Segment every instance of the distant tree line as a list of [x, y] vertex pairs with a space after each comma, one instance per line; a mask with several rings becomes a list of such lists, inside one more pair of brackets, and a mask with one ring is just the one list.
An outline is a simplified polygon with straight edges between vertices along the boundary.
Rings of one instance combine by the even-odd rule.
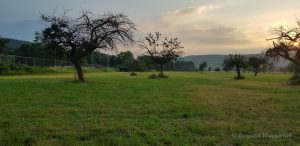
[[[160, 68], [152, 59], [150, 55], [143, 55], [135, 57], [133, 53], [130, 51], [121, 52], [115, 55], [107, 54], [95, 51], [93, 53], [82, 60], [82, 64], [92, 64], [99, 68], [104, 67], [109, 67], [114, 68], [120, 71], [145, 71], [156, 70]], [[36, 58], [50, 59], [55, 60], [68, 60], [68, 56], [66, 54], [65, 49], [55, 46], [47, 45], [40, 43], [35, 42], [30, 44], [24, 44], [19, 47], [15, 49], [5, 49], [7, 48], [6, 44], [8, 40], [2, 39], [0, 41], [1, 54], [7, 53], [19, 56], [22, 56]], [[163, 70], [174, 71], [195, 71], [196, 69], [195, 64], [191, 61], [176, 60], [163, 65]]]

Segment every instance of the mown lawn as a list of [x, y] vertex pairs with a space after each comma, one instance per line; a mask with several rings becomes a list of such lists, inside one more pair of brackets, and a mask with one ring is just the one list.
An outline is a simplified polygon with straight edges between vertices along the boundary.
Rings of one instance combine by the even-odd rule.
[[206, 73], [202, 75], [198, 73], [167, 73], [170, 78], [153, 80], [146, 77], [151, 73], [139, 73], [135, 78], [127, 73], [110, 73], [96, 73], [86, 74], [89, 82], [80, 84], [70, 82], [74, 75], [70, 74], [56, 75], [12, 76], [0, 77], [0, 145], [127, 145], [263, 145], [300, 145], [300, 86], [290, 86], [286, 84], [289, 74], [265, 74], [255, 77], [250, 74], [246, 75], [246, 81], [233, 81], [233, 73]]

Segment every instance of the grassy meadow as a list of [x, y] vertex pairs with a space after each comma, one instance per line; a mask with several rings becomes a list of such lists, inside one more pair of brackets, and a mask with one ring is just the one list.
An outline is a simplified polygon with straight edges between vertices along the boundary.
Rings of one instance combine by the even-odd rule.
[[290, 145], [300, 145], [300, 87], [287, 85], [290, 74], [260, 74], [257, 78], [250, 74], [246, 74], [246, 80], [240, 81], [233, 80], [234, 73], [208, 73], [168, 72], [169, 79], [146, 79], [150, 73], [138, 73], [138, 76], [129, 76], [129, 73], [105, 72], [86, 74], [87, 83], [77, 83], [69, 82], [74, 78], [73, 74], [32, 75], [14, 76], [0, 76], [0, 145], [38, 145], [45, 146], [50, 145], [139, 145], [220, 145], [254, 145]]

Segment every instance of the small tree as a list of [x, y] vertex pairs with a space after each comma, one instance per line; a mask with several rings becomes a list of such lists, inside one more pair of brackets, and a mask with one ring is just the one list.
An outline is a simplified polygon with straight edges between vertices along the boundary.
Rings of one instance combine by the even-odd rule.
[[151, 57], [154, 62], [159, 65], [160, 72], [159, 77], [164, 77], [163, 70], [163, 65], [170, 62], [175, 60], [183, 54], [181, 43], [178, 39], [179, 38], [174, 38], [168, 39], [166, 36], [165, 39], [161, 41], [160, 38], [161, 38], [161, 34], [158, 32], [157, 31], [154, 35], [150, 33], [147, 37], [146, 35], [146, 40], [139, 43], [139, 47], [146, 50], [147, 52]]
[[124, 52], [121, 52], [117, 55], [116, 62], [120, 71], [124, 71], [129, 72], [127, 71], [132, 71], [132, 65], [135, 59], [134, 60], [134, 56], [132, 52], [128, 51]]
[[80, 17], [74, 18], [66, 16], [66, 12], [62, 17], [52, 16], [41, 15], [42, 21], [49, 25], [40, 33], [37, 33], [37, 40], [42, 42], [46, 44], [53, 44], [61, 47], [65, 49], [68, 56], [70, 60], [74, 65], [76, 69], [78, 78], [80, 82], [84, 81], [84, 75], [81, 64], [82, 60], [86, 57], [91, 55], [95, 50], [107, 49], [108, 50], [116, 50], [119, 44], [125, 47], [132, 44], [134, 41], [133, 37], [134, 35], [134, 31], [136, 30], [135, 25], [126, 15], [120, 14], [116, 14], [108, 13], [102, 16], [98, 16], [86, 11], [82, 11]]
[[294, 75], [290, 80], [291, 80], [291, 84], [300, 84], [300, 75], [299, 77], [300, 69], [300, 20], [297, 20], [297, 25], [292, 27], [284, 26], [280, 26], [276, 28], [272, 28], [271, 31], [274, 37], [266, 40], [274, 42], [273, 43], [273, 47], [268, 49], [266, 52], [266, 56], [276, 58], [276, 59], [283, 58], [295, 64]]
[[253, 68], [254, 74], [256, 77], [258, 73], [259, 72], [260, 72], [261, 67], [265, 64], [267, 63], [267, 58], [263, 57], [259, 56], [261, 57], [256, 56], [254, 57], [252, 57], [248, 58], [248, 65]]
[[236, 75], [235, 79], [240, 80], [240, 79], [244, 79], [244, 76], [241, 75], [241, 69], [243, 68], [247, 68], [247, 58], [245, 56], [238, 54], [233, 54], [235, 55], [229, 54], [229, 56], [225, 58], [223, 64], [225, 69], [226, 68], [231, 69], [235, 68], [237, 73], [237, 77]]
[[201, 73], [202, 74], [205, 70], [207, 67], [207, 62], [206, 61], [202, 62], [199, 66], [199, 69]]

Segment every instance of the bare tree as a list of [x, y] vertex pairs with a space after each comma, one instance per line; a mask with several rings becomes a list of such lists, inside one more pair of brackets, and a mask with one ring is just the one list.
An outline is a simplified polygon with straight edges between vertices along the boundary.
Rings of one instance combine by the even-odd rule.
[[273, 47], [269, 48], [266, 52], [266, 56], [276, 58], [276, 59], [283, 58], [287, 60], [288, 60], [296, 65], [294, 72], [294, 76], [291, 80], [293, 84], [300, 84], [300, 78], [299, 76], [300, 68], [300, 21], [299, 19], [296, 26], [288, 27], [290, 26], [280, 26], [276, 28], [272, 28], [271, 31], [273, 37], [269, 39], [266, 40], [271, 41], [272, 41], [273, 45]]
[[74, 18], [68, 16], [66, 11], [62, 17], [55, 16], [51, 16], [41, 15], [42, 21], [46, 23], [47, 27], [40, 33], [37, 33], [37, 40], [38, 40], [46, 44], [54, 44], [64, 48], [71, 61], [74, 65], [76, 69], [79, 81], [85, 81], [84, 74], [82, 69], [81, 62], [84, 58], [92, 54], [96, 50], [106, 49], [109, 50], [116, 50], [118, 45], [122, 45], [125, 47], [132, 44], [134, 41], [134, 33], [136, 29], [135, 25], [126, 15], [122, 14], [118, 14], [108, 13], [101, 16], [95, 15], [90, 12], [86, 11], [82, 11], [80, 17]]
[[174, 38], [168, 39], [166, 36], [165, 39], [161, 41], [160, 38], [161, 38], [161, 34], [158, 32], [157, 31], [154, 35], [152, 34], [151, 33], [146, 36], [145, 40], [140, 42], [139, 45], [139, 47], [146, 50], [147, 52], [151, 57], [155, 63], [159, 64], [160, 68], [160, 72], [159, 77], [164, 77], [163, 70], [163, 65], [177, 59], [179, 57], [183, 55], [183, 51], [180, 50], [182, 49], [181, 42], [177, 39], [179, 38]]

